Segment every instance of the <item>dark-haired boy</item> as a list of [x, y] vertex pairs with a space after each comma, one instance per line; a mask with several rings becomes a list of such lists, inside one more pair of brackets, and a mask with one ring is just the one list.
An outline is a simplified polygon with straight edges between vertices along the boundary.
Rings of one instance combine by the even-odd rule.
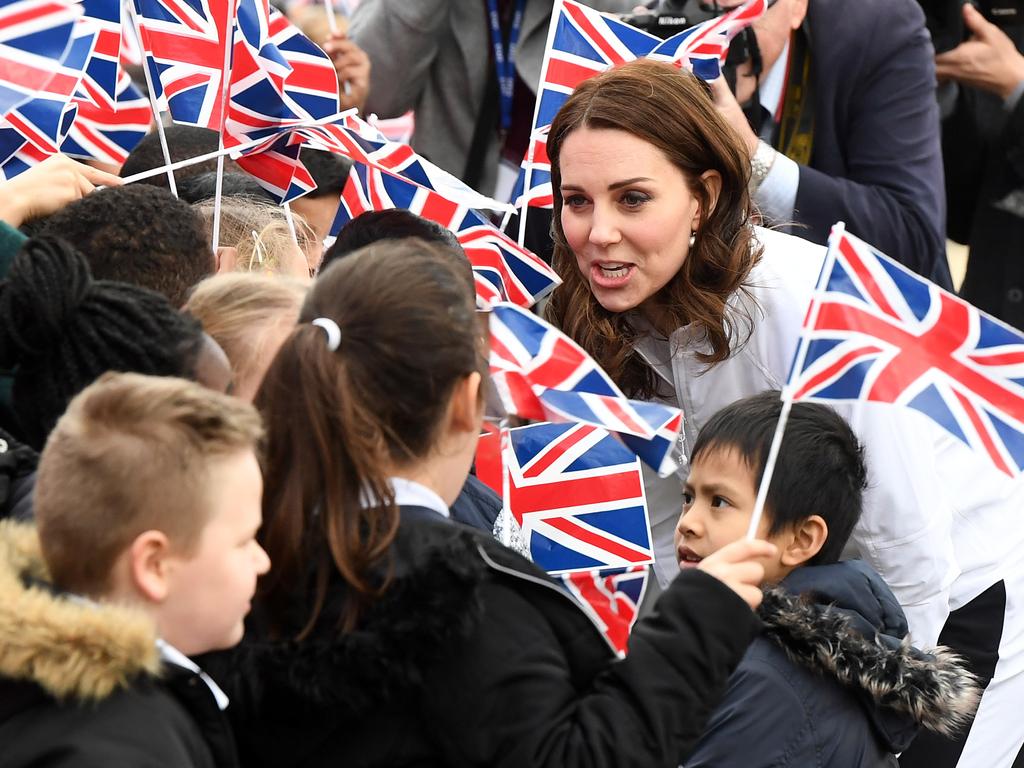
[[0, 522], [0, 768], [141, 766], [175, 768], [231, 768], [238, 760], [224, 713], [227, 697], [186, 657], [233, 646], [240, 640], [258, 575], [267, 571], [269, 560], [254, 538], [261, 521], [261, 475], [253, 449], [261, 434], [260, 418], [249, 404], [180, 379], [109, 373], [75, 397], [53, 431], [40, 460], [35, 497], [37, 526]]
[[[846, 422], [827, 406], [804, 402], [793, 404], [757, 536], [776, 544], [779, 553], [765, 564], [765, 584], [779, 584], [767, 592], [759, 613], [765, 626], [730, 679], [728, 691], [685, 767], [829, 766], [835, 768], [895, 765], [894, 754], [906, 748], [920, 726], [949, 735], [968, 719], [977, 705], [978, 688], [955, 656], [940, 648], [927, 655], [909, 646], [907, 623], [900, 606], [880, 576], [860, 561], [838, 561], [858, 517], [867, 480], [862, 448]], [[770, 444], [783, 406], [776, 391], [738, 401], [717, 413], [704, 427], [695, 444], [675, 539], [680, 567], [689, 569], [717, 550], [746, 535]]]
[[38, 227], [37, 233], [63, 238], [85, 256], [94, 278], [133, 284], [164, 294], [175, 308], [183, 306], [192, 287], [215, 272], [216, 264], [204, 219], [187, 203], [174, 197], [169, 191], [154, 186], [135, 184], [99, 190], [71, 203], [53, 214]]

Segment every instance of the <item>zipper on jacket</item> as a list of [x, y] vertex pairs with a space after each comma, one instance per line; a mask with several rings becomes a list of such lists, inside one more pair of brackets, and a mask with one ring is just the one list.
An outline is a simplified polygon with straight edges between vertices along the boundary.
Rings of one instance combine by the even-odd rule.
[[499, 564], [492, 560], [482, 546], [478, 544], [477, 548], [484, 562], [495, 571], [526, 581], [553, 591], [569, 602], [574, 608], [585, 616], [612, 653], [615, 658], [619, 658], [618, 652], [597, 623], [577, 602], [570, 594], [552, 582], [531, 575]]

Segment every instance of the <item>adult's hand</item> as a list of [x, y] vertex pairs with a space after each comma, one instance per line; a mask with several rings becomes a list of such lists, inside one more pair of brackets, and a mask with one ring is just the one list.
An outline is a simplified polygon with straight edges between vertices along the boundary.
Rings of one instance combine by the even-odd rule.
[[75, 161], [59, 153], [50, 157], [11, 180], [0, 184], [0, 219], [16, 228], [26, 221], [50, 214], [93, 191], [96, 186], [119, 186], [123, 181], [117, 176]]
[[750, 126], [742, 109], [724, 77], [719, 77], [709, 83], [714, 104], [720, 113], [738, 134], [748, 152], [748, 157], [753, 157], [758, 145], [758, 138]]
[[761, 604], [763, 596], [760, 586], [765, 576], [764, 566], [758, 559], [772, 556], [778, 551], [774, 544], [760, 540], [739, 540], [724, 547], [700, 562], [698, 568], [722, 581], [754, 610]]
[[355, 107], [362, 112], [369, 92], [371, 65], [368, 55], [354, 42], [341, 32], [332, 35], [324, 45], [324, 49], [331, 59], [336, 71], [340, 87], [340, 108], [345, 109]]
[[1007, 99], [1024, 79], [1024, 58], [1007, 35], [997, 26], [988, 22], [978, 10], [968, 3], [963, 6], [963, 14], [966, 27], [972, 34], [971, 38], [950, 51], [938, 55], [935, 60], [937, 77], [941, 80], [952, 80], [997, 94], [1002, 99]]

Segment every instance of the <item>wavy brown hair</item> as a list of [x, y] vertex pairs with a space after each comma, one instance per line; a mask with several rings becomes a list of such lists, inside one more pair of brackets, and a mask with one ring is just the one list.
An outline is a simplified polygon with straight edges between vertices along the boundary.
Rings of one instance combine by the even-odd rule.
[[[255, 400], [266, 423], [264, 522], [259, 538], [275, 566], [261, 582], [259, 591], [275, 634], [304, 638], [314, 629], [327, 600], [329, 583], [339, 575], [347, 587], [338, 617], [342, 632], [355, 628], [363, 611], [385, 592], [389, 583], [389, 552], [400, 522], [387, 470], [427, 457], [435, 448], [454, 386], [470, 374], [487, 370], [477, 330], [473, 290], [444, 247], [408, 238], [368, 246], [333, 264], [316, 279], [300, 313], [299, 324], [272, 362]], [[315, 318], [333, 319], [342, 334], [338, 350], [330, 351], [324, 329], [311, 323]]]
[[[695, 244], [675, 277], [654, 297], [662, 319], [657, 330], [667, 336], [677, 328], [694, 322], [703, 329], [712, 351], [698, 357], [709, 366], [729, 358], [733, 339], [741, 333], [736, 315], [727, 309], [730, 297], [744, 286], [761, 253], [749, 219], [751, 204], [748, 192], [749, 160], [738, 136], [715, 108], [705, 85], [695, 77], [668, 64], [641, 59], [607, 71], [580, 84], [555, 117], [546, 143], [552, 166], [554, 266], [563, 282], [553, 293], [547, 308], [547, 317], [590, 353], [627, 393], [637, 398], [654, 395], [654, 372], [633, 350], [639, 334], [630, 324], [626, 313], [609, 312], [596, 301], [567, 243], [561, 223], [560, 150], [567, 136], [580, 127], [622, 130], [656, 146], [683, 174], [691, 192], [699, 201], [702, 219]], [[700, 175], [709, 170], [716, 170], [722, 177], [722, 189], [714, 205]]]

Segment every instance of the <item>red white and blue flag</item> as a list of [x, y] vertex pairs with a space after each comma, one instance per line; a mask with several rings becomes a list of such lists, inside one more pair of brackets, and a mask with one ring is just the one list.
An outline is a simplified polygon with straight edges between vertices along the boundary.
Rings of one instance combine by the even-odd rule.
[[405, 209], [438, 223], [456, 234], [474, 270], [478, 303], [483, 308], [505, 300], [527, 308], [552, 290], [560, 282], [552, 269], [535, 254], [519, 246], [472, 208], [451, 201], [439, 193], [398, 176], [357, 162], [353, 164], [331, 232], [335, 236], [346, 223], [364, 212], [396, 208]]
[[49, 155], [27, 142], [19, 132], [0, 121], [0, 180], [9, 180], [46, 159]]
[[535, 564], [552, 574], [611, 567], [643, 566], [654, 561], [643, 480], [638, 459], [606, 430], [584, 424], [542, 424], [509, 430], [509, 447], [504, 458], [508, 494], [504, 504], [521, 528], [523, 539]]
[[375, 127], [354, 114], [346, 114], [341, 120], [314, 127], [299, 127], [295, 132], [306, 145], [344, 155], [354, 161], [406, 179], [420, 187], [434, 191], [453, 202], [473, 208], [491, 210], [509, 210], [510, 206], [478, 193], [461, 180], [422, 157], [407, 144], [389, 139]]
[[788, 390], [793, 398], [832, 401], [859, 400], [897, 404], [925, 414], [959, 440], [987, 456], [1000, 471], [1015, 477], [1024, 469], [1024, 335], [910, 271], [862, 241], [837, 228], [833, 231], [822, 290], [811, 305], [804, 330], [805, 358], [796, 361]]
[[551, 207], [553, 194], [546, 148], [547, 129], [568, 97], [581, 82], [614, 66], [643, 57], [650, 57], [688, 67], [705, 80], [716, 79], [733, 37], [763, 14], [767, 0], [752, 0], [726, 13], [664, 40], [625, 23], [612, 14], [602, 13], [573, 0], [561, 0], [554, 8], [537, 95], [532, 136], [513, 194], [516, 206]]
[[509, 303], [493, 306], [490, 318], [490, 372], [497, 391], [507, 412], [523, 418], [542, 421], [577, 422], [600, 427], [619, 434], [631, 450], [663, 476], [677, 468], [672, 455], [682, 424], [682, 411], [665, 405], [629, 400], [600, 367], [583, 349], [560, 331], [528, 311]]
[[25, 163], [39, 162], [33, 159], [59, 153], [62, 142], [69, 132], [77, 111], [73, 97], [76, 92], [96, 41], [97, 31], [88, 24], [76, 24], [70, 48], [63, 61], [56, 69], [56, 75], [47, 86], [47, 90], [10, 111], [0, 123], [0, 167], [5, 178], [11, 178], [24, 169]]
[[563, 585], [591, 618], [620, 657], [625, 657], [628, 647], [629, 633], [638, 616], [639, 608], [645, 594], [650, 566], [632, 566], [624, 569], [609, 569], [578, 572], [566, 574], [561, 577]]
[[117, 165], [123, 164], [130, 152], [147, 133], [152, 119], [152, 111], [148, 100], [133, 84], [127, 72], [120, 69], [116, 96], [112, 109], [106, 105], [94, 105], [83, 99], [76, 99], [77, 113], [69, 131], [61, 146], [61, 152], [74, 157], [89, 158]]
[[155, 98], [166, 106], [175, 121], [184, 124], [220, 130], [224, 105], [224, 62], [229, 38], [233, 35], [236, 0], [133, 0], [140, 39], [151, 76]]
[[97, 32], [97, 39], [76, 96], [81, 102], [86, 101], [97, 107], [106, 107], [108, 111], [114, 111], [121, 79], [120, 53], [122, 37], [121, 8], [120, 0], [82, 0], [82, 6], [84, 10], [83, 21], [91, 25]]
[[73, 92], [78, 80], [70, 87], [60, 81], [68, 76], [61, 66], [69, 53], [77, 19], [82, 15], [82, 7], [75, 3], [58, 0], [0, 0], [0, 119], [17, 107], [51, 90], [57, 93]]

